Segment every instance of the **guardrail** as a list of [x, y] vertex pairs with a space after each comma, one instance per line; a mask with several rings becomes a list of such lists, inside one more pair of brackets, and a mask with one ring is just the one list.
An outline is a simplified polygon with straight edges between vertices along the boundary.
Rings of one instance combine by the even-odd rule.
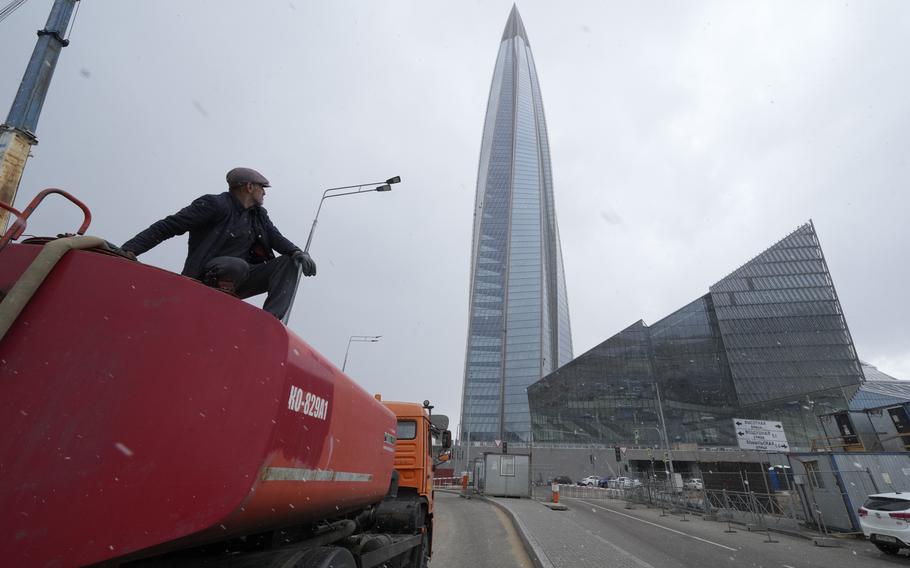
[[[702, 490], [674, 490], [669, 484], [657, 482], [636, 487], [617, 488], [570, 485], [559, 485], [560, 498], [574, 498], [592, 500], [621, 500], [631, 504], [635, 503], [677, 510], [696, 512], [706, 511], [707, 504]], [[550, 501], [552, 492], [551, 487], [547, 485], [532, 487], [532, 496], [539, 500]]]
[[460, 489], [462, 486], [462, 477], [444, 477], [438, 478], [434, 477], [433, 482], [433, 488], [445, 488]]

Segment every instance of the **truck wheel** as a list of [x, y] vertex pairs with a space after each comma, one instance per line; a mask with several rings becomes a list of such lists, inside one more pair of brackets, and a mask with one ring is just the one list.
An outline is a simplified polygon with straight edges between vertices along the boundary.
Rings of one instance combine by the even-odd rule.
[[357, 568], [357, 565], [351, 552], [344, 548], [328, 546], [326, 547], [318, 547], [304, 551], [294, 558], [288, 561], [275, 568]]

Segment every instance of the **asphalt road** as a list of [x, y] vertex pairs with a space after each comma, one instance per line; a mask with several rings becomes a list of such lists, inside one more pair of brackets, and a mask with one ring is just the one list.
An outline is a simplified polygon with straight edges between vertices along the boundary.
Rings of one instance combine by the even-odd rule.
[[433, 555], [430, 564], [430, 568], [532, 568], [532, 563], [525, 551], [519, 536], [506, 514], [494, 506], [479, 499], [462, 499], [457, 495], [436, 490]]
[[687, 523], [678, 516], [659, 517], [660, 511], [638, 507], [633, 510], [623, 509], [623, 502], [565, 499], [570, 510], [563, 512], [562, 522], [573, 525], [581, 545], [621, 560], [621, 564], [641, 568], [679, 568], [697, 566], [719, 567], [842, 568], [872, 568], [882, 566], [908, 566], [908, 557], [887, 557], [867, 542], [847, 541], [842, 548], [815, 547], [809, 540], [771, 533], [772, 544], [765, 533], [749, 532], [739, 526], [736, 533], [724, 533], [726, 525], [690, 516]]

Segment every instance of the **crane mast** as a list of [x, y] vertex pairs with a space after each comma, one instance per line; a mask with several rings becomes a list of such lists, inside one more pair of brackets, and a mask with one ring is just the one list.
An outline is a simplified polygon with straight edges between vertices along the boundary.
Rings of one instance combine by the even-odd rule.
[[[12, 206], [32, 146], [37, 144], [36, 130], [38, 121], [57, 62], [63, 47], [69, 45], [65, 35], [78, 0], [55, 0], [44, 28], [38, 31], [38, 39], [5, 123], [0, 126], [0, 201]], [[0, 209], [0, 232], [5, 230], [8, 220], [8, 213]]]

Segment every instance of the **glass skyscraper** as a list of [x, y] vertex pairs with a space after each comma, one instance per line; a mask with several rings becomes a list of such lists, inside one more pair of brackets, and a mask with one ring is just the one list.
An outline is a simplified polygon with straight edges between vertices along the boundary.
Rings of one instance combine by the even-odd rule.
[[556, 218], [547, 131], [538, 79], [525, 28], [517, 10], [513, 5], [500, 45], [488, 101], [480, 157], [473, 229], [470, 312], [462, 406], [461, 435], [463, 440], [525, 442], [530, 439], [531, 426], [526, 387], [573, 358], [564, 272]]
[[732, 418], [780, 420], [792, 447], [807, 450], [824, 436], [816, 416], [844, 410], [863, 379], [863, 372], [813, 225], [810, 221], [708, 289], [708, 293], [648, 327], [640, 320], [528, 388], [536, 443], [564, 443], [638, 445], [660, 444], [662, 414], [670, 441], [708, 446], [738, 446]]

